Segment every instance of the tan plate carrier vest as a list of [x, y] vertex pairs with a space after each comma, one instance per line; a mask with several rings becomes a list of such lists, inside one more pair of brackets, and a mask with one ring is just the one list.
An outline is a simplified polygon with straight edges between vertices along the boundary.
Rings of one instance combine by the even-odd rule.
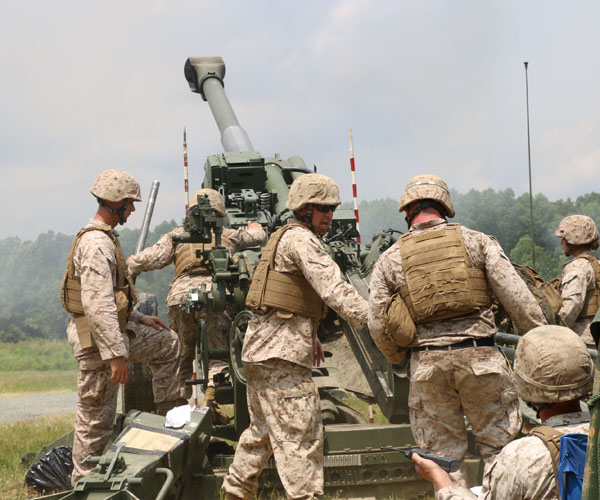
[[473, 268], [466, 252], [459, 223], [451, 223], [438, 230], [418, 234], [406, 233], [398, 240], [406, 284], [400, 287], [400, 292], [416, 324], [459, 317], [491, 306], [491, 298], [484, 270]]
[[[198, 251], [210, 250], [214, 245], [214, 234], [212, 243], [183, 243], [177, 248], [174, 261], [175, 265], [175, 276], [176, 278], [185, 273], [192, 275], [211, 275], [211, 271], [207, 268], [203, 259], [196, 256]], [[221, 244], [229, 250], [230, 248], [230, 242], [224, 229], [221, 235]]]
[[587, 292], [582, 310], [577, 319], [581, 319], [590, 317], [594, 317], [600, 306], [600, 265], [595, 257], [590, 254], [576, 256], [573, 260], [581, 258], [587, 260], [591, 265], [595, 275], [595, 289]]
[[65, 310], [73, 315], [82, 349], [95, 345], [88, 322], [84, 314], [81, 297], [81, 282], [79, 277], [75, 277], [75, 268], [73, 260], [75, 250], [78, 242], [82, 235], [90, 231], [101, 231], [108, 235], [115, 245], [115, 255], [117, 263], [117, 285], [114, 289], [115, 293], [115, 302], [117, 309], [120, 331], [125, 334], [127, 319], [137, 300], [137, 296], [133, 282], [127, 273], [127, 266], [119, 240], [108, 226], [95, 226], [84, 228], [75, 236], [72, 246], [68, 255], [67, 268], [64, 274], [61, 286], [61, 301]]
[[300, 227], [309, 230], [300, 224], [289, 223], [271, 235], [263, 251], [247, 296], [246, 305], [255, 312], [266, 314], [270, 308], [319, 319], [323, 318], [326, 311], [325, 303], [308, 282], [302, 274], [298, 275], [284, 272], [278, 272], [274, 270], [274, 264], [277, 247], [282, 236], [289, 230], [296, 227]]

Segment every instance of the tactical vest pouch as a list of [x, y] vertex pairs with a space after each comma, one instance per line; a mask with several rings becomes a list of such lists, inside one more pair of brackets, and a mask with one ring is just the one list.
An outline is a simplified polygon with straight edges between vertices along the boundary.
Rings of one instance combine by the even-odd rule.
[[547, 282], [533, 269], [527, 266], [513, 263], [513, 266], [518, 274], [525, 283], [532, 294], [538, 303], [549, 325], [550, 324], [559, 324], [560, 322], [557, 315], [562, 305], [562, 299], [556, 281]]
[[409, 310], [404, 301], [400, 293], [396, 293], [386, 301], [384, 316], [384, 326], [396, 343], [401, 347], [405, 347], [412, 343], [416, 335], [416, 327]]
[[125, 287], [118, 287], [115, 291], [115, 302], [117, 310], [120, 331], [125, 334], [126, 328], [127, 318], [130, 311], [130, 301], [127, 293], [128, 287], [124, 286]]
[[600, 265], [595, 257], [589, 254], [584, 254], [575, 258], [582, 258], [588, 261], [591, 265], [594, 272], [596, 286], [594, 290], [588, 291], [584, 303], [582, 310], [578, 317], [580, 319], [591, 317], [594, 317], [600, 306]]
[[323, 317], [323, 302], [320, 297], [308, 283], [304, 277], [270, 270], [267, 279], [262, 302], [264, 306], [293, 313], [300, 314], [319, 319]]
[[61, 300], [64, 310], [73, 314], [83, 314], [83, 309], [81, 299], [81, 285], [79, 280], [68, 278], [67, 272], [65, 272], [63, 278], [61, 286]]
[[92, 335], [91, 334], [91, 330], [89, 324], [85, 315], [74, 314], [73, 317], [75, 321], [76, 328], [81, 346], [83, 349], [92, 347], [96, 345]]
[[73, 260], [75, 249], [81, 236], [89, 231], [98, 230], [108, 234], [115, 246], [115, 254], [117, 265], [117, 285], [114, 289], [115, 293], [115, 303], [117, 310], [120, 331], [125, 334], [127, 318], [133, 309], [137, 300], [135, 287], [131, 278], [127, 274], [127, 268], [124, 256], [119, 241], [109, 229], [93, 226], [81, 230], [75, 237], [67, 259], [67, 267], [61, 285], [61, 301], [65, 310], [73, 315], [76, 325], [79, 338], [82, 348], [91, 347], [95, 344], [88, 322], [84, 315], [81, 296], [81, 285], [80, 278], [75, 277], [75, 268]]
[[472, 267], [466, 252], [459, 224], [445, 224], [442, 229], [419, 234], [407, 233], [398, 240], [400, 248], [406, 284], [400, 287], [400, 293], [416, 324], [459, 317], [491, 306], [491, 298], [484, 270]]
[[273, 270], [277, 246], [284, 233], [299, 224], [288, 224], [271, 235], [267, 244], [263, 251], [246, 299], [246, 305], [255, 312], [266, 314], [270, 308], [303, 315], [319, 319], [323, 318], [326, 312], [326, 308], [321, 298], [303, 276], [294, 275], [290, 273], [282, 273]]

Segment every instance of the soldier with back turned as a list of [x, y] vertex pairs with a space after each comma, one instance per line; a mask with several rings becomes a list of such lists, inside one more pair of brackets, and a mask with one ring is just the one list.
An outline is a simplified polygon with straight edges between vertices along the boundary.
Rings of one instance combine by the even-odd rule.
[[[448, 186], [440, 177], [433, 175], [420, 175], [411, 179], [402, 194], [399, 211], [405, 211], [409, 230], [377, 260], [370, 281], [369, 331], [377, 346], [392, 363], [402, 360], [407, 349], [410, 353], [410, 390], [408, 403], [412, 432], [419, 447], [441, 453], [462, 461], [467, 451], [466, 415], [485, 463], [489, 464], [504, 445], [515, 438], [521, 427], [521, 413], [509, 366], [501, 351], [495, 346], [493, 336], [497, 330], [492, 309], [492, 294], [502, 304], [521, 333], [547, 323], [538, 304], [495, 239], [455, 223], [448, 223], [446, 218], [455, 216]], [[393, 300], [402, 305], [414, 329], [414, 335], [405, 342], [401, 349], [386, 325], [386, 311]], [[458, 483], [465, 484], [464, 468], [452, 475]]]

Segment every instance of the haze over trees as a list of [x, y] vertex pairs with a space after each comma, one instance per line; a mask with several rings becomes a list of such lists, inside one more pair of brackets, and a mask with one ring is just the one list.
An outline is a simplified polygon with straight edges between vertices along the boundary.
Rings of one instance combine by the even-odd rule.
[[[35, 241], [26, 241], [11, 237], [0, 240], [0, 342], [14, 342], [35, 338], [65, 338], [66, 314], [61, 305], [59, 290], [73, 236], [49, 231], [38, 236]], [[464, 194], [451, 190], [456, 216], [451, 220], [496, 237], [513, 262], [532, 266], [532, 246], [529, 198], [527, 194], [516, 197], [511, 189], [500, 191], [489, 189], [482, 191], [472, 190]], [[534, 198], [534, 229], [536, 269], [547, 281], [560, 274], [566, 258], [562, 254], [558, 239], [553, 235], [560, 220], [567, 215], [582, 214], [590, 216], [598, 223], [600, 219], [600, 193], [589, 193], [576, 199], [550, 201], [541, 193]], [[403, 214], [398, 212], [398, 200], [386, 199], [360, 202], [359, 207], [361, 236], [363, 244], [368, 243], [376, 233], [391, 228], [404, 232], [407, 228]], [[136, 286], [139, 291], [158, 295], [159, 313], [166, 315], [165, 300], [174, 271], [173, 265], [161, 270], [144, 273], [137, 278]], [[121, 228], [119, 232], [125, 257], [134, 251], [139, 234], [139, 229]], [[164, 234], [176, 226], [177, 222], [173, 220], [160, 223], [148, 234], [147, 245], [152, 245]], [[345, 204], [345, 208], [351, 208], [351, 204]]]

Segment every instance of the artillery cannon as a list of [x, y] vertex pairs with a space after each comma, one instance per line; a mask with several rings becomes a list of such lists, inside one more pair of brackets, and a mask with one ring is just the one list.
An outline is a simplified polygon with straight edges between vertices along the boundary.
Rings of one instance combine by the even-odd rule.
[[[228, 352], [209, 350], [200, 324], [197, 349], [202, 384], [206, 382], [208, 361], [214, 358], [227, 359], [231, 366], [229, 379], [215, 380], [217, 403], [234, 405], [233, 425], [213, 427], [208, 409], [194, 409], [190, 423], [175, 431], [164, 429], [164, 418], [134, 410], [117, 420], [113, 442], [103, 456], [91, 459], [98, 464], [90, 475], [80, 480], [74, 491], [45, 497], [82, 499], [121, 498], [159, 499], [217, 498], [220, 484], [233, 458], [233, 450], [223, 439], [236, 440], [248, 424], [244, 373], [240, 355], [245, 328], [252, 313], [245, 309], [243, 299], [247, 283], [247, 271], [256, 266], [261, 249], [248, 249], [230, 257], [217, 242], [204, 255], [212, 264], [213, 290], [191, 290], [189, 306], [217, 310], [225, 300], [232, 302], [237, 313], [232, 322]], [[325, 432], [325, 492], [346, 496], [413, 498], [431, 492], [431, 485], [416, 475], [412, 462], [399, 453], [382, 451], [381, 447], [412, 448], [414, 442], [408, 422], [408, 384], [405, 365], [390, 365], [374, 344], [367, 329], [357, 330], [331, 311], [322, 323], [320, 331], [325, 349], [333, 352], [325, 367], [312, 371], [321, 397]], [[285, 207], [290, 185], [297, 176], [312, 172], [298, 155], [284, 160], [279, 154], [265, 158], [253, 147], [247, 134], [240, 125], [224, 91], [225, 64], [220, 57], [188, 58], [184, 72], [191, 90], [207, 101], [220, 131], [224, 153], [209, 156], [205, 162], [203, 187], [215, 189], [224, 196], [227, 213], [223, 223], [232, 228], [243, 226], [250, 220], [259, 222], [269, 234], [293, 215]], [[324, 238], [325, 245], [346, 278], [367, 299], [370, 271], [379, 255], [396, 241], [393, 230], [379, 234], [363, 249], [356, 241], [356, 220], [352, 209], [335, 211], [330, 231]], [[209, 206], [200, 200], [188, 216], [184, 225], [190, 241], [209, 242], [219, 237], [219, 226], [211, 217]], [[391, 424], [366, 424], [359, 414], [337, 398], [346, 389], [378, 405]], [[482, 474], [482, 463], [476, 456], [475, 442], [470, 440], [467, 471], [474, 481]], [[261, 488], [269, 490], [280, 486], [272, 458], [260, 478]], [[360, 378], [361, 389], [347, 387], [343, 380]], [[343, 378], [335, 378], [336, 364], [342, 372]]]

